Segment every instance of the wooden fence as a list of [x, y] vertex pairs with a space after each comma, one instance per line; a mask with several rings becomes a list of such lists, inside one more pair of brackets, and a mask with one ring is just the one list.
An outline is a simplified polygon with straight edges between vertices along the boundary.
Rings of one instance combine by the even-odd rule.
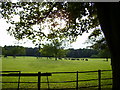
[[[101, 80], [108, 80], [113, 78], [101, 78], [101, 73], [103, 72], [112, 71], [110, 70], [99, 70], [97, 71], [88, 71], [78, 72], [80, 71], [74, 72], [59, 72], [45, 73], [37, 72], [39, 73], [22, 73], [19, 71], [1, 71], [0, 77], [1, 76], [12, 76], [10, 77], [14, 76], [13, 77], [17, 76], [18, 77], [18, 81], [16, 82], [0, 82], [1, 83], [18, 83], [17, 88], [17, 90], [21, 89], [20, 88], [20, 83], [37, 83], [37, 89], [40, 90], [41, 90], [41, 83], [47, 83], [48, 85], [48, 89], [50, 90], [50, 83], [68, 83], [75, 82], [76, 83], [76, 87], [73, 89], [78, 90], [80, 88], [78, 82], [93, 81], [97, 80], [98, 81], [98, 85], [94, 86], [84, 87], [80, 87], [83, 88], [98, 87], [98, 90], [101, 90], [101, 86], [108, 85], [113, 85], [111, 84], [107, 84], [101, 85]], [[48, 76], [51, 76], [55, 74], [67, 74], [68, 73], [75, 73], [76, 75], [76, 80], [72, 81], [65, 81], [53, 82], [49, 82]], [[83, 80], [79, 80], [79, 75], [77, 74], [82, 73], [94, 73], [92, 72], [97, 72], [98, 74], [98, 78], [94, 79]], [[22, 76], [30, 77], [28, 76], [32, 77], [30, 76], [37, 76], [38, 77], [38, 81], [36, 82], [20, 82], [21, 75]], [[47, 76], [47, 82], [41, 82], [41, 77], [43, 76]], [[18, 73], [13, 73], [13, 72], [17, 72]]]

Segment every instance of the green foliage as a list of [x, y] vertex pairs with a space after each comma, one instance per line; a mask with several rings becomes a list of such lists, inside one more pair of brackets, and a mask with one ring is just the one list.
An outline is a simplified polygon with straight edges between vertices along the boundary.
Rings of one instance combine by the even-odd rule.
[[68, 54], [67, 52], [67, 57], [76, 58], [88, 58], [92, 56], [93, 55], [99, 54], [98, 53], [98, 51], [97, 50], [89, 49], [69, 49]]
[[51, 44], [47, 44], [42, 46], [44, 47], [41, 49], [40, 48], [40, 53], [45, 56], [53, 56], [54, 54], [53, 46]]
[[54, 41], [45, 45], [42, 46], [44, 47], [40, 49], [40, 52], [42, 55], [50, 57], [51, 56], [56, 58], [57, 60], [57, 57], [62, 57], [66, 56], [66, 52], [67, 54], [66, 50], [64, 50], [62, 46], [62, 42], [57, 41], [59, 40], [54, 40]]
[[110, 51], [106, 49], [102, 50], [101, 49], [98, 55], [97, 54], [98, 57], [109, 58], [111, 57]]
[[5, 46], [2, 48], [3, 52], [2, 54], [7, 56], [10, 55], [14, 56], [19, 55], [25, 55], [26, 54], [25, 49], [24, 47], [20, 46]]
[[[24, 49], [21, 48], [21, 51], [19, 48], [17, 51], [19, 50], [19, 54], [16, 55], [20, 56], [19, 55], [23, 56], [21, 55], [28, 56], [43, 57], [41, 56], [49, 57], [55, 57], [55, 53], [57, 53], [56, 57], [60, 58], [63, 57], [79, 58], [86, 58], [84, 57], [88, 58], [95, 54], [98, 54], [98, 51], [97, 50], [89, 49], [64, 49], [63, 44], [62, 46], [59, 42], [58, 44], [56, 43], [52, 44], [54, 43], [50, 43], [46, 44], [42, 44], [44, 45], [40, 48], [32, 48], [24, 47]], [[15, 51], [13, 50], [18, 49], [14, 46], [6, 46], [2, 48], [2, 54], [8, 56], [6, 55], [10, 56], [8, 55], [12, 56], [14, 55], [11, 50]]]
[[102, 31], [99, 29], [95, 29], [91, 34], [88, 39], [89, 39], [88, 42], [88, 43], [92, 43], [92, 47], [91, 45], [90, 47], [98, 51], [99, 52], [98, 55], [92, 55], [92, 57], [111, 57], [110, 51], [107, 44], [105, 37], [103, 35]]
[[6, 49], [2, 47], [2, 55], [7, 55], [7, 50]]
[[[96, 9], [94, 3], [70, 2], [19, 2], [15, 3], [7, 2], [2, 2], [1, 5], [1, 13], [3, 17], [4, 18], [8, 20], [6, 21], [14, 26], [10, 26], [8, 30], [7, 31], [17, 39], [20, 39], [27, 38], [31, 40], [33, 40], [33, 42], [37, 42], [38, 39], [38, 41], [43, 40], [46, 38], [51, 40], [57, 37], [61, 39], [68, 38], [69, 41], [71, 42], [76, 40], [77, 36], [82, 34], [83, 32], [88, 31], [88, 30], [98, 26], [99, 24], [96, 13]], [[44, 31], [45, 27], [48, 27], [50, 31], [47, 35]], [[39, 30], [33, 29], [34, 25], [38, 25], [39, 26]], [[64, 27], [62, 27], [60, 26], [62, 21], [64, 21]], [[18, 20], [14, 19], [16, 16]], [[83, 18], [84, 16], [88, 18]], [[45, 23], [48, 23], [47, 26], [46, 25]]]
[[95, 29], [89, 36], [88, 38], [90, 39], [94, 39], [95, 41], [95, 37], [96, 38], [102, 34], [101, 32], [103, 32], [99, 29]]

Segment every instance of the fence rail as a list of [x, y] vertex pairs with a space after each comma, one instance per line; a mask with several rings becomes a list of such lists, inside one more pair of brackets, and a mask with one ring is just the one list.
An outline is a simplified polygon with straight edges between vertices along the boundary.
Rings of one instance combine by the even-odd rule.
[[[85, 88], [94, 87], [98, 87], [98, 90], [101, 90], [101, 86], [108, 85], [113, 85], [111, 84], [107, 84], [101, 85], [101, 80], [109, 80], [113, 78], [101, 78], [101, 76], [102, 72], [113, 71], [111, 70], [99, 70], [97, 71], [86, 71], [78, 72], [80, 71], [74, 72], [58, 72], [44, 73], [39, 72], [37, 73], [22, 73], [19, 71], [0, 71], [1, 75], [0, 73], [0, 76], [8, 76], [6, 77], [11, 76], [13, 77], [18, 76], [18, 82], [0, 82], [1, 83], [18, 83], [18, 85], [17, 89], [19, 90], [20, 86], [20, 83], [37, 83], [38, 85], [37, 86], [38, 90], [42, 89], [41, 88], [41, 83], [47, 83], [48, 85], [48, 89], [51, 89], [49, 87], [50, 85], [48, 84], [53, 83], [67, 83], [76, 82], [76, 87], [74, 89], [78, 90], [80, 88]], [[67, 74], [68, 73], [76, 73], [76, 80], [68, 81], [61, 81], [55, 82], [57, 81], [52, 82], [54, 81], [51, 82], [49, 81], [48, 76], [52, 76], [54, 74]], [[79, 75], [77, 74], [82, 73], [90, 73], [93, 72], [91, 73], [96, 72], [98, 73], [98, 78], [96, 79], [91, 79], [83, 80], [79, 80]], [[79, 82], [92, 81], [96, 81], [94, 80], [98, 81], [98, 85], [94, 86], [83, 87], [79, 87], [78, 81]], [[33, 76], [37, 76], [38, 77], [38, 81], [36, 82], [20, 82], [21, 75], [22, 76], [28, 77], [31, 76], [29, 77]], [[41, 76], [47, 76], [47, 82], [41, 82]], [[19, 72], [17, 73], [12, 73], [14, 72]]]

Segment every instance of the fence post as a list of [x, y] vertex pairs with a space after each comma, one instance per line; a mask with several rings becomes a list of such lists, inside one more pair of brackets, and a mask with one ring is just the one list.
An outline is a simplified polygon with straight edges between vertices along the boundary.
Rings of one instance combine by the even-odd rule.
[[101, 70], [98, 70], [98, 90], [101, 90]]
[[76, 77], [76, 90], [78, 90], [78, 72], [77, 70]]
[[50, 89], [49, 84], [49, 80], [47, 75], [47, 80], [48, 86], [48, 90]]
[[40, 90], [40, 86], [41, 82], [40, 84], [41, 78], [41, 72], [38, 72], [38, 90]]
[[21, 72], [19, 71], [18, 83], [18, 89], [16, 90], [19, 90], [20, 82], [20, 76]]

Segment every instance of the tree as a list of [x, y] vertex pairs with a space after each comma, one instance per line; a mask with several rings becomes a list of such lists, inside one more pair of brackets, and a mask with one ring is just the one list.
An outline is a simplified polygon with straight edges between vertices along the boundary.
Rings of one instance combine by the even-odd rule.
[[[119, 19], [120, 17], [119, 12], [120, 6], [119, 8], [119, 3], [81, 3], [59, 2], [61, 3], [55, 2], [44, 2], [40, 3], [26, 2], [20, 2], [12, 4], [12, 3], [5, 2], [1, 4], [1, 11], [4, 18], [8, 19], [9, 22], [15, 26], [15, 28], [9, 27], [8, 31], [9, 31], [11, 35], [14, 35], [17, 39], [21, 39], [26, 37], [33, 40], [34, 41], [36, 41], [36, 38], [39, 37], [38, 41], [44, 38], [52, 39], [56, 37], [64, 38], [68, 38], [70, 41], [74, 41], [77, 37], [79, 35], [86, 31], [86, 32], [90, 29], [97, 27], [100, 23], [103, 32], [104, 32], [108, 45], [110, 49], [112, 59], [111, 60], [112, 64], [113, 76], [113, 88], [115, 88], [120, 89], [120, 84], [119, 86], [120, 81], [120, 77], [119, 70], [120, 72], [119, 57], [119, 53], [115, 51], [120, 50], [119, 39]], [[41, 29], [41, 27], [39, 31], [37, 31], [32, 28], [34, 24], [35, 25], [42, 24], [46, 22], [47, 21], [49, 22], [49, 26], [51, 30], [51, 32], [50, 33], [46, 35]], [[54, 27], [58, 26], [58, 22], [54, 19], [57, 18], [60, 20], [64, 20], [66, 25], [65, 26], [67, 27], [57, 29]], [[13, 19], [11, 19], [14, 15], [18, 15], [19, 17], [19, 21], [13, 21]], [[88, 18], [83, 18], [81, 17], [85, 16]], [[40, 8], [45, 7], [42, 9]]]
[[51, 57], [55, 57], [55, 60], [57, 60], [57, 58], [60, 58], [65, 56], [66, 54], [66, 50], [64, 50], [62, 46], [62, 42], [58, 42], [58, 40], [54, 40], [56, 41], [49, 43], [45, 45], [44, 44], [42, 49], [40, 49], [40, 53], [45, 56]]
[[97, 50], [89, 49], [68, 49], [67, 57], [78, 58], [89, 58], [93, 55], [94, 55], [98, 54]]
[[41, 56], [39, 52], [39, 48], [30, 48], [26, 47], [25, 49], [26, 53], [26, 56], [33, 56], [40, 57]]
[[120, 80], [120, 76], [119, 72], [120, 68], [119, 62], [120, 64], [119, 57], [120, 44], [119, 41], [120, 43], [119, 37], [120, 39], [119, 30], [119, 29], [120, 12], [119, 11], [120, 7], [119, 3], [96, 3], [96, 6], [98, 11], [98, 15], [101, 27], [107, 41], [109, 49], [110, 49], [111, 55], [111, 60], [113, 75], [113, 89], [120, 89], [120, 84], [119, 86]]
[[107, 62], [109, 57], [110, 58], [111, 57], [109, 48], [106, 41], [105, 37], [103, 35], [102, 31], [100, 29], [96, 29], [89, 35], [87, 43], [91, 43], [93, 45], [89, 46], [89, 47], [94, 49], [98, 51], [99, 52], [98, 55], [93, 55], [93, 56], [97, 57], [101, 57], [108, 59], [106, 60]]
[[[82, 33], [86, 31], [87, 33], [88, 29], [89, 29], [93, 28], [99, 25], [96, 15], [95, 16], [96, 9], [92, 10], [88, 13], [86, 6], [87, 7], [94, 8], [94, 4], [84, 3], [75, 3], [53, 2], [43, 2], [39, 3], [33, 2], [19, 2], [15, 3], [7, 2], [3, 2], [1, 5], [1, 13], [3, 16], [3, 18], [7, 19], [9, 23], [14, 25], [15, 26], [11, 26], [6, 30], [17, 39], [29, 38], [30, 39], [34, 42], [38, 40], [39, 41], [43, 40], [46, 38], [51, 40], [57, 37], [61, 38], [62, 39], [66, 38], [67, 39], [71, 42], [76, 40], [77, 36], [82, 34]], [[47, 35], [44, 31], [45, 27], [49, 27], [50, 30], [48, 34]], [[33, 27], [36, 25], [39, 25], [39, 30], [35, 30]], [[62, 24], [58, 22], [60, 21], [64, 21], [64, 25], [63, 27], [59, 26]], [[13, 18], [17, 17], [18, 19], [17, 21]], [[89, 17], [87, 18], [81, 18], [84, 16]], [[47, 24], [43, 24], [47, 22], [49, 24], [45, 25]], [[45, 9], [42, 9], [43, 8]]]
[[21, 46], [4, 46], [3, 50], [3, 54], [6, 56], [11, 56], [16, 57], [16, 55], [25, 55], [25, 48]]
[[7, 55], [7, 51], [3, 46], [2, 49], [2, 56], [3, 54], [5, 58], [6, 57], [9, 55]]
[[40, 53], [45, 56], [52, 57], [50, 56], [54, 56], [53, 49], [53, 48], [52, 44], [47, 44], [42, 46], [44, 47], [40, 49]]

